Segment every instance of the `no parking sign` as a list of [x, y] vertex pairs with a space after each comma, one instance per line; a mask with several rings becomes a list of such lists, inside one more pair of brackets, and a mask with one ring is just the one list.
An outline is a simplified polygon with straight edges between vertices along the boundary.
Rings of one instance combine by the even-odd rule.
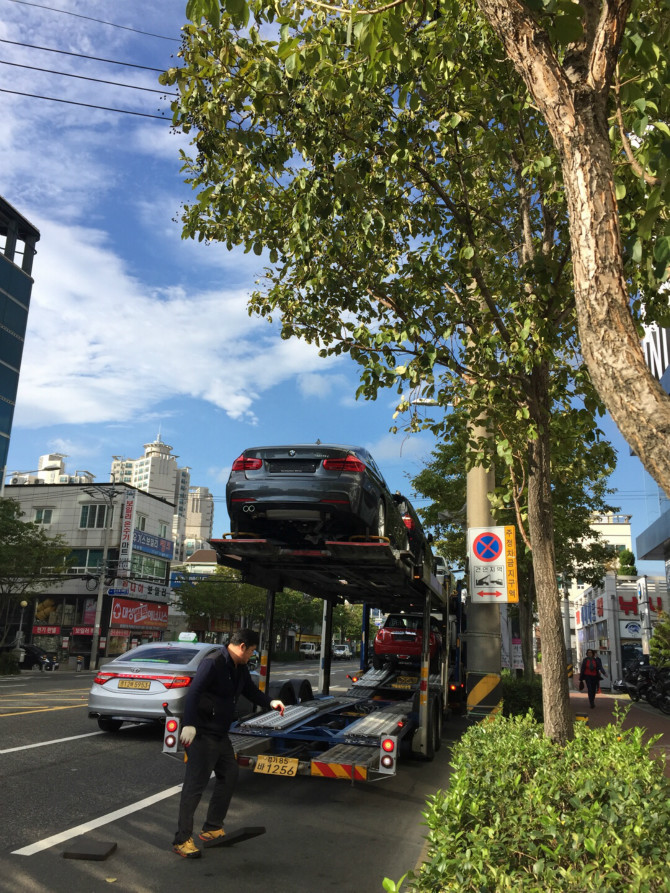
[[516, 563], [515, 530], [513, 526], [477, 528], [468, 528], [468, 551], [470, 574], [469, 592], [473, 603], [518, 602], [518, 588]]

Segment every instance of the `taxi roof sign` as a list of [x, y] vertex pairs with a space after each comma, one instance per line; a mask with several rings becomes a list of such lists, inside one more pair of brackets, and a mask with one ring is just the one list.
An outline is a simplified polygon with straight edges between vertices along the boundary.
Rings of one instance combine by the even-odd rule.
[[197, 642], [197, 634], [194, 632], [181, 632], [178, 637], [178, 641], [183, 642]]

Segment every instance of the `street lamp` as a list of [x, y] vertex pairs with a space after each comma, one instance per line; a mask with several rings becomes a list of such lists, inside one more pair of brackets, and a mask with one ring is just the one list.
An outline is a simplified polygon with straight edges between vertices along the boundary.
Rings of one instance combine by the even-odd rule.
[[18, 637], [18, 645], [21, 646], [24, 638], [23, 627], [24, 612], [26, 607], [28, 606], [28, 602], [25, 599], [20, 602], [21, 611]]
[[98, 586], [93, 634], [91, 644], [91, 655], [90, 659], [91, 669], [98, 669], [100, 631], [104, 599], [104, 591], [114, 501], [119, 492], [112, 483], [111, 489], [98, 484], [83, 490], [88, 495], [94, 497], [102, 497], [106, 502], [103, 532], [103, 551], [102, 560], [98, 582]]

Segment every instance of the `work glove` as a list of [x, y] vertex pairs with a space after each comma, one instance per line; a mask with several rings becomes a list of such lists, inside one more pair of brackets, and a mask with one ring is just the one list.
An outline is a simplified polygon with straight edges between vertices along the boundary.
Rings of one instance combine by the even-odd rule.
[[192, 726], [184, 726], [181, 731], [180, 738], [181, 743], [187, 748], [193, 741], [196, 735], [196, 728]]
[[278, 700], [272, 700], [270, 703], [271, 708], [279, 711], [282, 716], [284, 715], [285, 707], [282, 701]]

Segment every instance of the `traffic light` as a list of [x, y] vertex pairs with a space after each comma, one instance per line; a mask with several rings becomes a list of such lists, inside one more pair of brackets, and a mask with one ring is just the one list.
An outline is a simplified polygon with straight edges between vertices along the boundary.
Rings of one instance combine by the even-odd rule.
[[163, 744], [163, 753], [171, 755], [176, 755], [183, 751], [179, 739], [181, 722], [179, 718], [172, 716], [168, 716], [165, 723], [164, 739]]
[[382, 737], [380, 744], [379, 765], [378, 771], [383, 774], [395, 775], [396, 769], [398, 754], [398, 738], [395, 736], [387, 735]]

